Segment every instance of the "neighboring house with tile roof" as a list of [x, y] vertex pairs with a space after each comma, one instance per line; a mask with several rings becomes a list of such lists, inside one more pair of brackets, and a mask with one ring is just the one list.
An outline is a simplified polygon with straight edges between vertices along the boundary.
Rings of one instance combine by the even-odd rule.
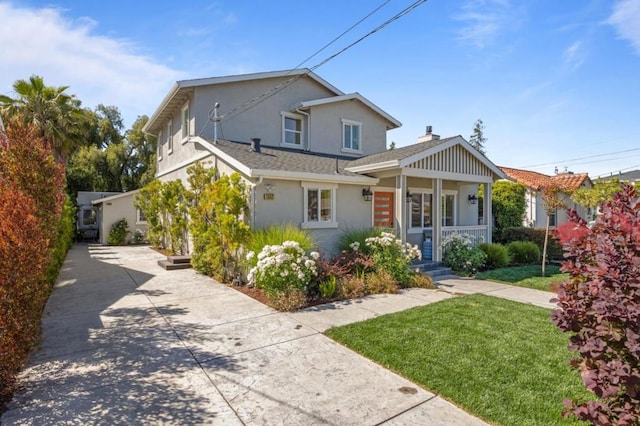
[[[525, 198], [526, 206], [526, 211], [523, 220], [523, 226], [538, 228], [546, 227], [546, 215], [545, 204], [542, 195], [542, 190], [547, 187], [553, 184], [559, 185], [564, 191], [562, 197], [568, 208], [575, 209], [580, 216], [588, 220], [590, 219], [591, 212], [573, 201], [569, 195], [574, 191], [581, 188], [591, 188], [593, 184], [587, 173], [575, 173], [567, 171], [551, 176], [532, 171], [518, 169], [505, 167], [500, 167], [509, 180], [523, 184], [526, 188]], [[550, 223], [552, 227], [568, 221], [566, 209], [562, 209], [554, 212], [550, 217]]]
[[[250, 224], [254, 228], [287, 223], [308, 229], [323, 250], [334, 253], [336, 240], [345, 230], [368, 228], [375, 226], [393, 228], [403, 241], [418, 245], [427, 237], [437, 248], [443, 236], [453, 232], [466, 232], [491, 241], [491, 202], [485, 201], [483, 218], [478, 218], [477, 191], [480, 184], [490, 196], [493, 182], [505, 176], [498, 168], [460, 136], [442, 139], [428, 131], [415, 145], [388, 150], [386, 132], [402, 125], [399, 121], [358, 93], [345, 94], [309, 70], [272, 72], [182, 81], [176, 83], [142, 130], [158, 137], [157, 177], [164, 181], [179, 179], [186, 183], [188, 167], [198, 160], [215, 167], [221, 174], [240, 173], [250, 188]], [[433, 249], [433, 260], [440, 260], [441, 252]]]

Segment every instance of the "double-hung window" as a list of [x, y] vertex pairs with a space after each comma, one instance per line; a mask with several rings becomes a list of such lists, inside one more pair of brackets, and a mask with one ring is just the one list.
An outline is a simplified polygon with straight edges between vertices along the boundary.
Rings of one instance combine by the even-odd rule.
[[309, 183], [303, 183], [304, 198], [303, 205], [304, 215], [302, 228], [328, 228], [337, 227], [336, 216], [336, 191], [337, 187], [329, 184], [320, 185]]
[[343, 134], [343, 143], [342, 147], [343, 151], [361, 152], [361, 144], [362, 124], [359, 122], [344, 119], [342, 120]]
[[187, 142], [190, 134], [190, 116], [189, 105], [188, 103], [182, 108], [181, 120], [182, 132], [181, 130], [182, 136], [182, 143]]
[[168, 154], [171, 154], [173, 151], [173, 122], [174, 121], [170, 120], [167, 127], [167, 148]]
[[162, 149], [163, 141], [163, 135], [162, 131], [160, 131], [157, 138], [157, 155], [158, 161], [162, 160], [163, 156], [162, 157], [162, 153], [163, 147]]
[[282, 115], [282, 127], [283, 131], [282, 138], [282, 144], [286, 146], [297, 147], [302, 147], [302, 143], [303, 125], [302, 116], [295, 114], [283, 112]]
[[428, 228], [432, 227], [432, 194], [428, 193], [411, 193], [411, 228]]

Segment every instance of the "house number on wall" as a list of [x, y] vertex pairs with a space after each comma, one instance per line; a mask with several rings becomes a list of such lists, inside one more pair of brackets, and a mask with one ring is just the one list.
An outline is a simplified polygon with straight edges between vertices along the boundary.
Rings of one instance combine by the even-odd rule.
[[266, 200], [274, 200], [275, 198], [275, 194], [271, 193], [264, 193], [263, 195], [263, 199]]

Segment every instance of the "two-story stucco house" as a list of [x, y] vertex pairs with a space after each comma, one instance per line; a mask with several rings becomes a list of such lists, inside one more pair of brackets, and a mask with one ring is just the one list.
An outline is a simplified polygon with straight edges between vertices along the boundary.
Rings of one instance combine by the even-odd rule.
[[561, 196], [567, 208], [555, 211], [549, 216], [551, 226], [556, 226], [568, 222], [567, 209], [572, 208], [584, 219], [589, 220], [591, 212], [573, 201], [569, 195], [574, 191], [581, 188], [590, 189], [593, 185], [587, 173], [575, 173], [567, 171], [550, 176], [537, 172], [512, 168], [500, 167], [509, 180], [523, 184], [526, 188], [525, 198], [526, 206], [525, 216], [523, 218], [523, 226], [538, 228], [546, 227], [547, 216], [546, 207], [542, 194], [544, 188], [551, 185], [557, 185], [565, 191]]
[[[307, 69], [180, 81], [175, 84], [146, 124], [144, 131], [158, 136], [158, 177], [162, 180], [186, 179], [188, 166], [199, 160], [206, 162], [223, 174], [239, 172], [250, 186], [250, 221], [253, 228], [286, 223], [295, 224], [310, 231], [323, 250], [333, 252], [337, 238], [346, 230], [377, 226], [392, 228], [405, 241], [420, 245], [425, 237], [433, 240], [433, 247], [438, 247], [443, 235], [456, 231], [469, 232], [490, 242], [491, 202], [485, 201], [483, 218], [478, 218], [477, 191], [481, 183], [490, 201], [492, 182], [504, 176], [498, 168], [459, 136], [442, 139], [428, 131], [416, 144], [387, 151], [387, 131], [402, 126], [399, 121], [358, 93], [346, 94]], [[439, 261], [441, 253], [434, 249], [432, 258]]]

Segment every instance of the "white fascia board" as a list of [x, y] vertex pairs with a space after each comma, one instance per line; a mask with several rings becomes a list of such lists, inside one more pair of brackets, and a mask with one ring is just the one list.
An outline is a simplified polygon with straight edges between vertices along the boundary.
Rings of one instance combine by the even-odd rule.
[[197, 161], [205, 159], [213, 155], [209, 152], [204, 152], [199, 155], [177, 164], [161, 172], [156, 172], [156, 178], [158, 178], [183, 168], [189, 166]]
[[473, 148], [462, 136], [458, 135], [443, 143], [432, 148], [413, 155], [400, 161], [402, 167], [404, 168], [415, 162], [447, 149], [457, 144], [461, 145], [463, 148], [482, 163], [500, 178], [506, 178], [506, 175], [494, 164], [486, 157]]
[[354, 176], [332, 175], [313, 173], [298, 172], [278, 170], [272, 170], [252, 169], [250, 177], [255, 178], [263, 178], [287, 180], [317, 182], [326, 182], [350, 184], [377, 185], [379, 179], [366, 176]]
[[229, 155], [212, 144], [202, 138], [198, 136], [199, 137], [190, 137], [188, 142], [198, 143], [221, 160], [237, 170], [246, 176], [251, 176], [251, 169], [233, 157]]
[[324, 98], [300, 102], [293, 109], [302, 108], [306, 108], [351, 100], [356, 99], [385, 119], [394, 126], [392, 128], [397, 128], [402, 126], [402, 123], [357, 92], [339, 96]]
[[299, 69], [274, 71], [245, 74], [234, 75], [215, 77], [184, 80], [177, 82], [182, 87], [195, 87], [209, 85], [233, 83], [247, 81], [275, 78], [290, 77], [308, 76], [320, 84], [338, 95], [343, 95], [344, 93], [311, 71], [307, 68], [301, 68]]
[[168, 104], [180, 89], [181, 87], [179, 82], [175, 82], [168, 93], [165, 97], [152, 115], [142, 129], [143, 133], [147, 133], [150, 127], [152, 127], [160, 114], [166, 108]]
[[344, 169], [353, 173], [365, 173], [385, 170], [392, 169], [400, 167], [400, 161], [396, 160], [392, 160], [384, 162], [364, 165], [359, 166], [347, 167]]
[[115, 195], [94, 200], [90, 201], [92, 205], [97, 205], [106, 202], [108, 202], [121, 198], [135, 195], [140, 192], [140, 188], [136, 190], [132, 190], [132, 191], [125, 192]]
[[458, 181], [464, 182], [483, 183], [493, 183], [494, 181], [491, 176], [482, 176], [465, 174], [448, 172], [439, 172], [426, 170], [403, 168], [401, 174], [408, 177], [427, 178], [435, 178]]

